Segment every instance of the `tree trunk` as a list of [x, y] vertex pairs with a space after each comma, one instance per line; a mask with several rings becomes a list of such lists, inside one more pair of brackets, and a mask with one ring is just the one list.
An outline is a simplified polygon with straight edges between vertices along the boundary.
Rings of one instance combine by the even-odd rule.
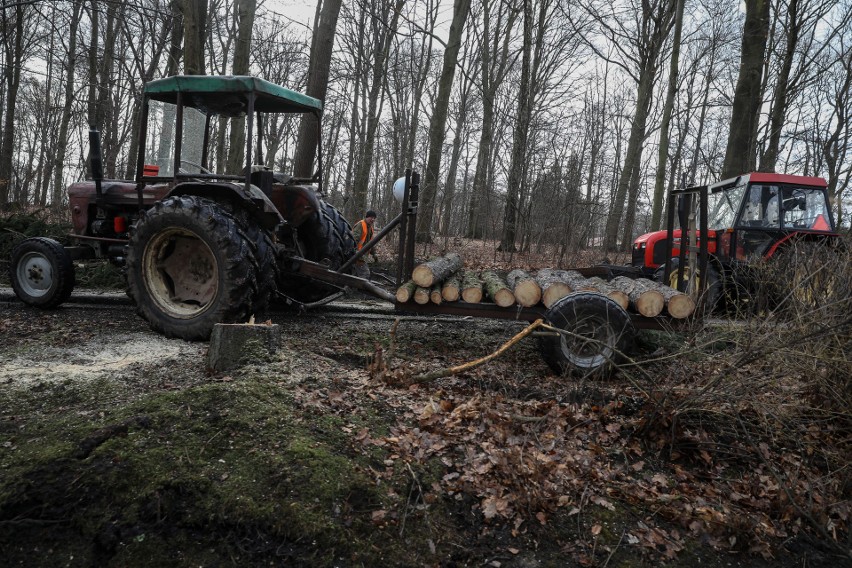
[[483, 286], [488, 296], [496, 304], [501, 307], [509, 307], [515, 303], [515, 296], [505, 282], [496, 272], [488, 270], [481, 273], [481, 278], [483, 282]]
[[677, 3], [672, 51], [670, 63], [669, 81], [660, 130], [660, 137], [656, 177], [652, 205], [651, 230], [660, 230], [664, 203], [666, 175], [666, 167], [668, 163], [668, 155], [670, 139], [670, 128], [671, 118], [678, 87], [678, 70], [683, 16], [685, 0], [675, 0]]
[[[629, 197], [626, 204], [628, 208], [624, 225], [623, 241], [630, 241], [632, 229], [632, 220], [635, 216], [636, 199], [647, 120], [650, 111], [661, 49], [670, 29], [674, 5], [672, 0], [661, 0], [648, 8], [642, 16], [643, 26], [649, 28], [644, 32], [637, 48], [639, 52], [636, 105], [625, 155], [625, 160], [618, 181], [610, 212], [607, 218], [604, 241], [606, 250], [618, 250], [618, 230], [621, 225], [625, 207], [625, 199]], [[627, 243], [621, 242], [622, 248]]]
[[76, 0], [73, 4], [69, 33], [69, 47], [66, 62], [64, 101], [57, 140], [57, 148], [54, 160], [53, 203], [57, 209], [62, 201], [64, 189], [64, 167], [68, 142], [68, 133], [74, 94], [74, 87], [76, 64], [77, 30], [83, 7], [83, 0]]
[[[506, 72], [509, 60], [509, 38], [518, 12], [511, 8], [507, 16], [503, 11], [505, 4], [498, 4], [500, 10], [496, 16], [496, 22], [492, 22], [491, 3], [483, 2], [483, 30], [481, 44], [481, 69], [482, 122], [476, 166], [468, 213], [468, 222], [465, 237], [478, 239], [484, 236], [486, 215], [483, 209], [486, 198], [492, 160], [494, 130], [495, 98]], [[506, 21], [502, 30], [500, 26], [505, 16]], [[496, 24], [494, 34], [491, 33], [492, 24]]]
[[459, 300], [463, 277], [463, 272], [460, 270], [444, 280], [441, 292], [442, 297], [445, 301], [452, 302]]
[[738, 78], [733, 100], [729, 134], [722, 174], [723, 179], [752, 171], [755, 167], [756, 159], [755, 152], [761, 102], [761, 91], [762, 77], [769, 26], [770, 0], [745, 0], [746, 14], [742, 38], [741, 59]]
[[[237, 26], [238, 31], [233, 60], [232, 71], [233, 75], [247, 75], [249, 71], [249, 58], [256, 8], [256, 0], [237, 0], [236, 8]], [[228, 161], [226, 171], [231, 174], [237, 175], [245, 168], [246, 152], [246, 117], [235, 117], [230, 120], [229, 149]], [[253, 163], [257, 163], [260, 158], [256, 156]]]
[[542, 303], [548, 308], [552, 306], [555, 302], [571, 293], [573, 290], [562, 278], [560, 274], [554, 274], [555, 271], [548, 269], [543, 269], [538, 271], [535, 278], [542, 291]]
[[419, 286], [430, 287], [436, 283], [440, 282], [457, 271], [462, 267], [462, 258], [456, 253], [448, 253], [447, 255], [440, 257], [419, 265], [413, 270], [412, 278]]
[[628, 295], [630, 303], [629, 305], [632, 310], [646, 317], [655, 317], [661, 313], [665, 305], [665, 299], [658, 284], [650, 280], [642, 278], [633, 280], [622, 276], [612, 280], [611, 285]]
[[[307, 82], [306, 94], [322, 101], [326, 98], [330, 73], [330, 68], [337, 23], [342, 0], [318, 0], [311, 48]], [[318, 141], [318, 117], [312, 114], [306, 113], [301, 118], [293, 172], [298, 177], [307, 177], [312, 176]]]
[[482, 296], [482, 282], [474, 271], [465, 271], [464, 274], [462, 284], [462, 299], [468, 303], [477, 303], [481, 302]]
[[[397, 28], [401, 10], [405, 0], [396, 0], [396, 5], [387, 4], [387, 9], [381, 17], [377, 28], [385, 31], [378, 35], [379, 41], [375, 51], [372, 69], [372, 82], [369, 95], [369, 109], [367, 115], [367, 129], [363, 147], [363, 152], [356, 171], [352, 189], [352, 198], [346, 213], [349, 218], [357, 218], [366, 210], [369, 176], [372, 167], [375, 148], [375, 140], [379, 122], [379, 118], [377, 110], [386, 70], [385, 65], [393, 38]], [[392, 10], [392, 14], [387, 13]]]
[[418, 242], [431, 242], [431, 230], [435, 197], [437, 192], [443, 146], [446, 134], [446, 124], [450, 99], [465, 20], [469, 11], [471, 0], [454, 0], [453, 18], [450, 28], [448, 41], [444, 52], [442, 72], [439, 81], [439, 87], [430, 125], [428, 159], [418, 207], [417, 236]]
[[27, 7], [19, 3], [14, 6], [14, 25], [10, 26], [4, 9], [2, 20], [3, 41], [6, 45], [6, 63], [4, 71], [4, 76], [6, 91], [5, 116], [2, 141], [0, 145], [0, 205], [9, 202], [12, 186], [12, 168], [15, 146], [14, 139], [16, 106], [23, 56], [24, 19]]
[[518, 303], [524, 307], [529, 307], [537, 305], [541, 301], [542, 293], [541, 287], [531, 275], [525, 271], [520, 269], [515, 269], [507, 274], [507, 284], [512, 291]]
[[205, 55], [206, 19], [208, 8], [208, 0], [183, 0], [184, 38], [184, 74], [189, 75], [206, 75]]
[[[523, 40], [521, 74], [517, 100], [517, 117], [515, 121], [507, 187], [506, 203], [504, 208], [502, 237], [498, 250], [506, 252], [516, 252], [515, 245], [521, 187], [525, 182], [527, 143], [532, 115], [532, 95], [531, 76], [533, 40], [533, 29], [532, 0], [523, 0]], [[542, 30], [545, 22], [539, 22]], [[541, 40], [541, 35], [536, 39]]]
[[417, 287], [416, 283], [412, 279], [403, 284], [397, 289], [396, 296], [397, 301], [401, 303], [406, 303], [413, 297]]

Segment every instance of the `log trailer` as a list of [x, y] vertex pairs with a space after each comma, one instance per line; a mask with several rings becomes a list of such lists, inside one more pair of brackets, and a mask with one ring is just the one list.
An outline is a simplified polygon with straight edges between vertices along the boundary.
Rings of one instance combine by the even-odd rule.
[[[531, 321], [542, 319], [558, 330], [538, 337], [543, 358], [556, 371], [586, 375], [607, 373], [632, 346], [636, 328], [664, 328], [673, 322], [667, 317], [650, 318], [632, 314], [604, 294], [586, 291], [570, 293], [547, 308], [457, 302], [425, 305], [398, 302], [395, 296], [372, 282], [349, 274], [351, 266], [394, 229], [400, 229], [397, 286], [414, 270], [414, 242], [420, 177], [412, 170], [394, 184], [394, 193], [402, 203], [402, 212], [356, 254], [350, 226], [336, 210], [322, 199], [322, 148], [317, 149], [319, 169], [312, 178], [297, 178], [271, 170], [263, 151], [274, 154], [273, 142], [263, 139], [265, 121], [281, 113], [313, 114], [320, 125], [322, 101], [251, 76], [176, 76], [151, 81], [145, 86], [142, 104], [135, 180], [103, 179], [98, 130], [90, 130], [90, 179], [67, 188], [73, 228], [70, 247], [40, 236], [23, 240], [13, 249], [10, 272], [14, 292], [26, 305], [53, 309], [68, 300], [75, 285], [73, 260], [102, 258], [124, 267], [128, 294], [139, 313], [157, 333], [189, 340], [207, 340], [217, 323], [242, 323], [262, 314], [273, 299], [310, 306], [344, 289], [355, 289], [392, 303], [400, 313], [465, 316]], [[211, 171], [209, 151], [214, 116], [242, 120], [231, 127], [246, 129], [245, 166], [236, 171]], [[611, 266], [580, 269], [582, 276], [614, 276]]]

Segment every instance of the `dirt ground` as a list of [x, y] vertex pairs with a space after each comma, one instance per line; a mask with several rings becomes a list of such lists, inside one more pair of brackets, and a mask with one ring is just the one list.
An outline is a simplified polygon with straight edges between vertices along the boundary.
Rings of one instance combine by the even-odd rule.
[[[375, 300], [340, 304], [306, 314], [275, 312], [271, 321], [282, 329], [279, 351], [224, 374], [207, 370], [207, 345], [165, 338], [153, 333], [121, 296], [104, 299], [76, 294], [68, 306], [42, 313], [10, 299], [8, 292], [0, 296], [0, 552], [7, 566], [378, 566], [839, 566], [844, 560], [803, 531], [785, 532], [766, 515], [767, 531], [757, 532], [743, 519], [740, 534], [731, 518], [748, 509], [745, 485], [773, 481], [717, 467], [701, 470], [639, 440], [628, 427], [644, 403], [628, 382], [579, 381], [553, 375], [538, 355], [534, 339], [525, 341], [496, 361], [465, 374], [416, 386], [407, 380], [416, 373], [463, 363], [492, 352], [525, 325], [487, 320], [419, 318], [399, 321]], [[743, 510], [728, 504], [728, 497], [703, 484], [707, 476], [725, 476], [733, 493], [742, 494]], [[645, 354], [659, 352], [665, 337], [643, 340]]]

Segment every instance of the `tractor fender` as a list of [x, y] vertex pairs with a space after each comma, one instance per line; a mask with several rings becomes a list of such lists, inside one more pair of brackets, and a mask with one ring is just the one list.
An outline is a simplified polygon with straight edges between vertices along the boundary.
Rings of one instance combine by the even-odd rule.
[[249, 185], [247, 190], [244, 184], [224, 182], [195, 182], [191, 181], [177, 184], [166, 197], [191, 195], [209, 199], [221, 203], [226, 203], [244, 209], [251, 217], [256, 219], [265, 230], [272, 230], [285, 220], [268, 196], [263, 193], [261, 189], [253, 185]]
[[772, 244], [764, 255], [764, 259], [769, 259], [775, 256], [777, 252], [787, 246], [793, 245], [799, 242], [823, 242], [837, 239], [838, 235], [836, 233], [822, 234], [818, 234], [796, 231], [798, 232], [792, 232], [786, 235]]

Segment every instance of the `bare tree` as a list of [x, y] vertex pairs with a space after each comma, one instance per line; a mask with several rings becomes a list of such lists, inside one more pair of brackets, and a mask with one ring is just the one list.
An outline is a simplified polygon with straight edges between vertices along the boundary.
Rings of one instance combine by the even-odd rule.
[[770, 0], [745, 0], [746, 15], [742, 36], [741, 59], [738, 78], [732, 106], [732, 111], [729, 134], [722, 173], [722, 177], [725, 178], [754, 170], [756, 165], [756, 148], [760, 106], [762, 101], [761, 90], [764, 63], [769, 26]]
[[[338, 19], [342, 0], [319, 0], [317, 6], [310, 55], [307, 83], [306, 94], [324, 101], [327, 94], [332, 52]], [[317, 123], [318, 117], [305, 114], [301, 119], [293, 173], [298, 176], [311, 176], [315, 157], [318, 138]]]
[[[254, 25], [254, 21], [257, 4], [255, 0], [237, 0], [235, 8], [235, 17], [237, 28], [237, 36], [232, 68], [234, 75], [247, 75], [249, 71], [249, 58], [251, 41]], [[231, 173], [239, 173], [244, 168], [246, 145], [245, 118], [241, 117], [231, 119], [228, 163], [226, 170]]]
[[446, 132], [446, 124], [452, 87], [462, 41], [462, 32], [470, 7], [470, 0], [454, 0], [453, 17], [445, 50], [437, 97], [430, 122], [428, 158], [418, 212], [417, 239], [421, 242], [431, 242], [431, 229], [435, 197], [437, 192], [441, 160]]

